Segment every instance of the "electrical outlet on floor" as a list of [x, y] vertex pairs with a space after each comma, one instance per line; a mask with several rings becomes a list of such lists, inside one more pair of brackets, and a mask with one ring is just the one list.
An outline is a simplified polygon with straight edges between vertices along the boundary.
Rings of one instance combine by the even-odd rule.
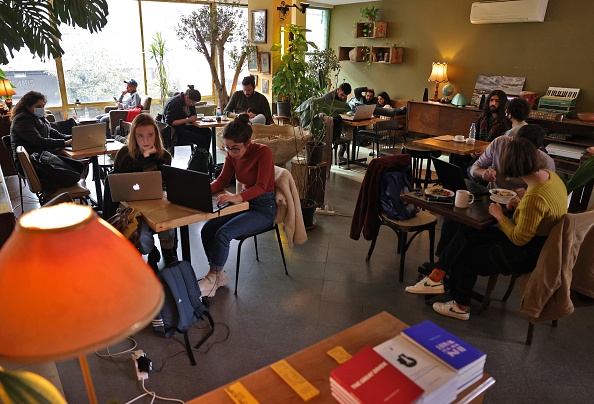
[[[133, 351], [132, 358], [134, 363], [137, 376], [138, 380], [140, 381], [148, 379], [148, 373], [152, 368], [152, 362], [147, 358], [145, 353], [141, 350]], [[144, 370], [140, 370], [143, 369], [148, 365], [148, 369]], [[139, 363], [142, 364], [139, 369]]]

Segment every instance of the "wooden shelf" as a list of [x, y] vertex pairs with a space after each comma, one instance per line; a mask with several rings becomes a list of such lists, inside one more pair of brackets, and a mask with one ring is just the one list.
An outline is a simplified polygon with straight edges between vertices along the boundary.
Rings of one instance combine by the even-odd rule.
[[369, 52], [369, 47], [363, 46], [357, 46], [343, 47], [339, 47], [338, 57], [339, 61], [365, 62], [366, 63]]
[[356, 24], [355, 33], [355, 38], [385, 38], [387, 33], [387, 22], [361, 22]]
[[403, 47], [381, 46], [371, 46], [371, 53], [372, 63], [397, 64], [402, 63], [403, 53]]

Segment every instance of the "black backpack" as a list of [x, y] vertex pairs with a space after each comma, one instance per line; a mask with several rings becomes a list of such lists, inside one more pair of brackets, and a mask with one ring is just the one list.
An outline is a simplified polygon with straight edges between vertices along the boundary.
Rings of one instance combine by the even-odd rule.
[[407, 166], [403, 170], [384, 173], [381, 178], [380, 203], [381, 208], [390, 219], [402, 220], [406, 220], [415, 216], [419, 210], [415, 205], [405, 202], [400, 199], [400, 195], [404, 193], [411, 192], [413, 188], [410, 182], [409, 178], [411, 167]]
[[165, 293], [165, 301], [158, 317], [153, 320], [153, 329], [156, 333], [165, 338], [173, 336], [176, 332], [183, 334], [187, 352], [192, 366], [196, 365], [188, 335], [188, 328], [200, 319], [207, 318], [212, 329], [193, 347], [197, 349], [214, 333], [214, 322], [207, 308], [203, 303], [200, 289], [193, 269], [187, 261], [177, 261], [162, 269], [158, 274], [158, 278], [162, 282]]
[[44, 189], [49, 193], [54, 191], [59, 188], [64, 188], [74, 186], [81, 178], [81, 173], [75, 169], [69, 164], [73, 161], [66, 157], [56, 155], [48, 151], [43, 151], [40, 153], [35, 152], [30, 155], [30, 159], [35, 170]]
[[207, 149], [195, 147], [193, 152], [188, 163], [187, 169], [204, 173], [211, 174], [212, 166], [211, 156]]

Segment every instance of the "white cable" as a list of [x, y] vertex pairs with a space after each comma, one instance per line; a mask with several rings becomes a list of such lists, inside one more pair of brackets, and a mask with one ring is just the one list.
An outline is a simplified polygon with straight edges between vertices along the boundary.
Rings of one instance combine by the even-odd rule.
[[131, 352], [135, 350], [137, 346], [137, 342], [132, 338], [131, 337], [127, 337], [127, 339], [131, 341], [134, 345], [132, 347], [126, 350], [120, 352], [114, 353], [113, 354], [109, 352], [109, 345], [106, 349], [107, 354], [102, 354], [97, 351], [94, 353], [98, 356], [104, 358], [116, 358], [123, 355]]

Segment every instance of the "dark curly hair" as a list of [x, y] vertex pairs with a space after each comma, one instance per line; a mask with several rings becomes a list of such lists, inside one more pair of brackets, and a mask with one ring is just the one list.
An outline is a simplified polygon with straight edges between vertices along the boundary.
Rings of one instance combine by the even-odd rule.
[[39, 92], [33, 91], [29, 91], [21, 97], [17, 103], [12, 110], [12, 119], [17, 115], [22, 112], [29, 111], [26, 109], [31, 107], [40, 100], [43, 100], [45, 104], [47, 101], [46, 96]]
[[524, 99], [518, 97], [511, 100], [507, 103], [506, 108], [506, 112], [510, 114], [512, 118], [516, 120], [521, 122], [526, 120], [529, 116], [530, 110], [530, 106], [528, 102]]
[[243, 113], [238, 115], [235, 119], [224, 127], [223, 134], [223, 139], [228, 139], [236, 143], [241, 143], [245, 144], [252, 136], [253, 131], [249, 119], [249, 114]]

